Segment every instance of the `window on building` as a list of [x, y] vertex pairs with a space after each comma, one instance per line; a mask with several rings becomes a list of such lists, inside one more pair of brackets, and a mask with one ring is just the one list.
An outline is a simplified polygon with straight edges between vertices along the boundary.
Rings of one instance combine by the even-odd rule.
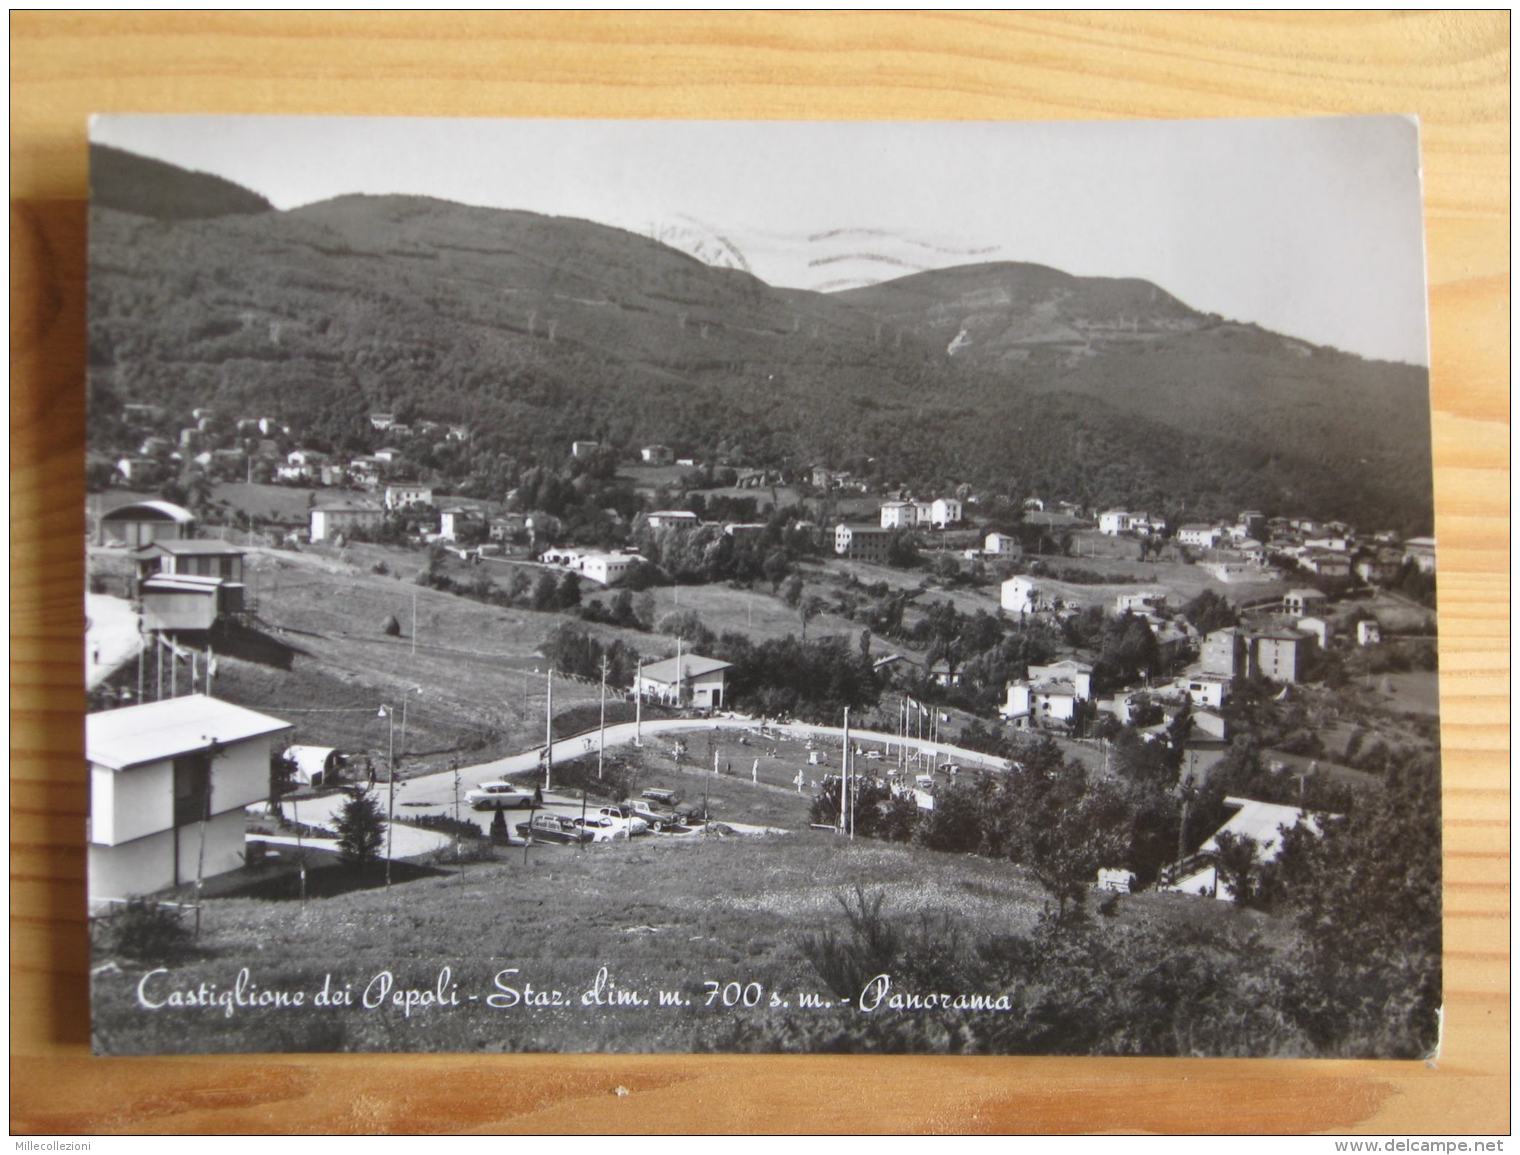
[[174, 759], [174, 823], [178, 826], [190, 825], [208, 817], [211, 785], [210, 778], [211, 760], [208, 752], [204, 751]]

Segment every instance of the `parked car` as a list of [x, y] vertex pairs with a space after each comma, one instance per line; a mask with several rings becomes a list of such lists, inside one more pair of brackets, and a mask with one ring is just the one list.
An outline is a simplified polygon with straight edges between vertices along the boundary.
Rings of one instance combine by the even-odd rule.
[[647, 833], [651, 827], [651, 823], [644, 818], [637, 816], [630, 806], [605, 805], [598, 808], [595, 812], [598, 816], [623, 824], [627, 827], [631, 835], [637, 835]]
[[609, 842], [615, 840], [627, 840], [630, 836], [626, 824], [596, 813], [582, 818], [578, 816], [572, 819], [574, 825], [590, 834], [589, 842]]
[[624, 807], [633, 817], [646, 823], [649, 829], [659, 831], [678, 822], [678, 817], [673, 810], [658, 808], [643, 800], [625, 802]]
[[541, 813], [534, 816], [531, 822], [518, 823], [516, 829], [519, 836], [536, 841], [563, 843], [579, 843], [593, 840], [590, 831], [578, 825], [573, 819], [557, 815]]
[[466, 792], [465, 799], [475, 810], [496, 810], [512, 808], [527, 809], [534, 805], [533, 794], [512, 783], [504, 781], [483, 782], [480, 786]]

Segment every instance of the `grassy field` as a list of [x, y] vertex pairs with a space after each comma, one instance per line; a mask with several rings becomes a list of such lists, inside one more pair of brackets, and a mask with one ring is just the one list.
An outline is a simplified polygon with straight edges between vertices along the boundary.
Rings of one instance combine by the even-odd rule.
[[[859, 882], [884, 895], [884, 911], [896, 923], [942, 915], [963, 928], [1017, 933], [1032, 929], [1044, 906], [1043, 893], [1010, 863], [809, 833], [658, 844], [649, 839], [539, 854], [465, 867], [450, 874], [297, 903], [228, 898], [206, 901], [202, 934], [192, 950], [144, 987], [150, 1004], [206, 983], [230, 992], [243, 966], [257, 989], [305, 994], [302, 1008], [141, 1007], [136, 994], [150, 964], [98, 952], [92, 990], [96, 1046], [115, 1053], [257, 1050], [635, 1051], [701, 1049], [716, 1033], [794, 1013], [802, 995], [832, 996], [805, 957], [798, 936], [841, 924], [840, 898]], [[1256, 925], [1263, 917], [1177, 896], [1145, 895], [1124, 902], [1114, 923]], [[598, 971], [605, 967], [611, 985], [649, 1000], [648, 1006], [611, 1006], [594, 1001]], [[496, 974], [512, 968], [499, 982], [517, 991], [545, 991], [544, 1005], [492, 1006]], [[352, 991], [351, 1007], [316, 1007], [308, 1002], [324, 988]], [[760, 1005], [751, 1010], [721, 1004], [728, 983], [736, 997], [751, 983]], [[806, 1013], [846, 1020], [859, 1011], [832, 1004]], [[363, 998], [384, 988], [389, 997], [414, 990], [412, 1001], [387, 997], [366, 1009]], [[423, 992], [438, 990], [443, 967], [443, 1002], [427, 1000]], [[672, 991], [678, 1004], [659, 1006], [658, 991]]]

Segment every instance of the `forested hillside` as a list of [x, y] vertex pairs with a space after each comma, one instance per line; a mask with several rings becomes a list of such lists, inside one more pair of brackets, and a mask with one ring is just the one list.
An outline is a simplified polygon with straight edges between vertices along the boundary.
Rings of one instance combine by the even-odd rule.
[[954, 485], [1225, 515], [1246, 506], [1344, 517], [1373, 528], [1430, 529], [1429, 416], [1424, 369], [1363, 360], [1195, 311], [1146, 281], [1078, 278], [1030, 264], [971, 265], [835, 295], [774, 288], [739, 270], [714, 268], [645, 237], [588, 222], [407, 197], [348, 196], [286, 212], [252, 211], [254, 193], [189, 196], [207, 178], [185, 173], [169, 212], [154, 212], [140, 170], [97, 148], [92, 216], [89, 357], [95, 432], [124, 400], [151, 400], [181, 414], [198, 405], [277, 416], [335, 448], [369, 447], [368, 410], [469, 423], [476, 434], [455, 469], [495, 479], [566, 454], [571, 438], [588, 437], [629, 447], [656, 440], [708, 459], [797, 468], [818, 462], [921, 488]]

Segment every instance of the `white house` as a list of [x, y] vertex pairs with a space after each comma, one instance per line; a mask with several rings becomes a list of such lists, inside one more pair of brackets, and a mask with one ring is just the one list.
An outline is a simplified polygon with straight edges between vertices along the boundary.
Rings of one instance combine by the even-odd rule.
[[984, 541], [984, 552], [988, 554], [1001, 555], [1013, 555], [1022, 551], [1018, 539], [1010, 535], [994, 532], [988, 534]]
[[890, 529], [910, 528], [916, 524], [916, 508], [913, 502], [893, 501], [882, 504], [879, 511], [881, 528]]
[[1135, 531], [1138, 526], [1144, 524], [1148, 529], [1151, 517], [1145, 512], [1138, 513], [1116, 509], [1099, 512], [1098, 523], [1100, 533], [1113, 536]]
[[405, 483], [393, 483], [386, 486], [384, 500], [387, 509], [397, 509], [415, 505], [431, 505], [433, 501], [433, 492], [431, 487], [425, 484]]
[[1295, 623], [1295, 628], [1314, 637], [1321, 651], [1327, 649], [1334, 632], [1330, 622], [1323, 618], [1315, 616], [1308, 616], [1298, 619]]
[[1232, 680], [1229, 676], [1220, 674], [1198, 673], [1176, 679], [1173, 684], [1174, 688], [1187, 696], [1192, 706], [1218, 710], [1228, 696]]
[[1017, 729], [1071, 721], [1076, 713], [1078, 704], [1091, 698], [1091, 666], [1070, 660], [1046, 666], [1029, 666], [1029, 678], [1007, 683], [1007, 700], [999, 712]]
[[574, 440], [572, 444], [572, 456], [576, 458], [584, 458], [592, 456], [600, 447], [599, 442], [594, 440]]
[[1117, 617], [1127, 613], [1155, 616], [1163, 616], [1166, 610], [1167, 596], [1166, 591], [1153, 590], [1119, 594], [1116, 600], [1115, 610]]
[[953, 498], [937, 498], [930, 504], [929, 523], [936, 527], [944, 527], [962, 521], [963, 509], [961, 501]]
[[644, 559], [635, 554], [619, 554], [597, 553], [583, 556], [580, 560], [580, 571], [587, 577], [605, 586], [610, 586], [618, 581]]
[[1256, 844], [1255, 860], [1258, 865], [1274, 862], [1281, 850], [1282, 831], [1301, 824], [1317, 835], [1320, 829], [1316, 816], [1300, 808], [1231, 796], [1223, 800], [1226, 806], [1236, 808], [1236, 813], [1193, 854], [1164, 874], [1170, 881], [1158, 883], [1157, 890], [1204, 896], [1229, 901], [1235, 897], [1230, 885], [1219, 880], [1216, 865], [1220, 836], [1227, 832], [1237, 836], [1249, 838]]
[[1048, 607], [1049, 601], [1037, 582], [1028, 576], [1020, 575], [1004, 581], [1001, 586], [1000, 605], [1006, 611], [1019, 614], [1035, 612]]
[[86, 753], [91, 791], [87, 826], [89, 895], [92, 903], [147, 894], [235, 869], [243, 863], [246, 806], [269, 798], [271, 742], [293, 728], [286, 722], [203, 695], [191, 695], [86, 715]]
[[449, 540], [458, 540], [462, 532], [470, 525], [484, 526], [482, 515], [477, 510], [464, 507], [451, 507], [440, 512], [440, 537]]
[[669, 465], [673, 460], [673, 452], [669, 447], [662, 445], [651, 445], [641, 448], [641, 459], [644, 464], [655, 465]]
[[1436, 572], [1436, 539], [1432, 537], [1417, 537], [1406, 540], [1404, 544], [1404, 558], [1408, 561], [1412, 561], [1422, 573], [1428, 574]]
[[1287, 591], [1283, 596], [1282, 603], [1284, 613], [1290, 616], [1315, 616], [1328, 604], [1328, 598], [1322, 591], [1312, 588], [1298, 588]]
[[658, 529], [676, 525], [693, 526], [699, 524], [699, 518], [694, 512], [683, 510], [663, 510], [651, 512], [646, 516], [646, 521], [649, 526]]
[[1202, 523], [1190, 523], [1179, 526], [1176, 536], [1179, 543], [1200, 548], [1213, 549], [1218, 543], [1221, 533], [1218, 527]]
[[383, 524], [386, 510], [376, 507], [337, 503], [316, 506], [310, 512], [310, 538], [312, 542], [329, 541], [339, 535], [350, 534], [355, 528], [368, 530], [376, 528]]
[[647, 700], [674, 706], [691, 706], [701, 709], [720, 709], [724, 703], [726, 671], [732, 666], [728, 663], [694, 654], [683, 654], [672, 658], [642, 666], [637, 674], [633, 688], [635, 694]]
[[394, 414], [387, 412], [373, 412], [369, 414], [369, 421], [373, 429], [382, 431], [390, 429], [394, 423]]
[[1361, 646], [1378, 645], [1381, 641], [1381, 630], [1379, 621], [1368, 619], [1363, 619], [1357, 623], [1357, 644]]

